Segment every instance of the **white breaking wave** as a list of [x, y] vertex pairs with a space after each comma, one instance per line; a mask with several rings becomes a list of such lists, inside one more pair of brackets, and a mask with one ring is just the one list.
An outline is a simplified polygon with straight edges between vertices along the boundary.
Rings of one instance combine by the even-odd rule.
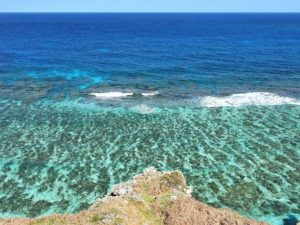
[[131, 96], [135, 93], [129, 92], [130, 93], [118, 92], [104, 92], [102, 93], [90, 93], [90, 95], [92, 95], [96, 97], [97, 98], [119, 98]]
[[[95, 96], [97, 98], [121, 98], [131, 96], [135, 94], [136, 93], [130, 92], [103, 92], [99, 93], [93, 92], [94, 93], [90, 93], [90, 95]], [[157, 91], [153, 91], [155, 92], [146, 92], [140, 94], [145, 97], [158, 95], [160, 93]]]
[[300, 105], [300, 101], [296, 99], [290, 97], [286, 97], [266, 92], [251, 92], [247, 93], [234, 94], [225, 97], [221, 97], [209, 96], [201, 98], [200, 101], [201, 106], [208, 107], [224, 107], [228, 106], [231, 107], [235, 107], [251, 105], [257, 105], [261, 106], [266, 105], [272, 106], [270, 105], [281, 105], [285, 104]]
[[159, 92], [157, 91], [153, 91], [155, 92], [141, 93], [142, 96], [154, 96], [159, 94]]

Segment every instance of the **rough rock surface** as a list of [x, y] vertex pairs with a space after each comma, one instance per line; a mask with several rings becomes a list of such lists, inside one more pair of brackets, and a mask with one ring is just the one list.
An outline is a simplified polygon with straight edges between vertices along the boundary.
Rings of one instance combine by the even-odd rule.
[[158, 172], [155, 168], [150, 168], [145, 170], [142, 174], [135, 176], [131, 181], [115, 186], [111, 193], [104, 198], [97, 201], [92, 207], [85, 211], [75, 214], [58, 215], [58, 214], [42, 218], [30, 219], [4, 219], [0, 220], [0, 225], [88, 225], [86, 224], [119, 225], [123, 224], [130, 225], [267, 225], [267, 223], [255, 221], [247, 219], [228, 209], [217, 209], [209, 206], [196, 200], [191, 197], [191, 189], [187, 185], [184, 177], [181, 172], [177, 171], [169, 172]]

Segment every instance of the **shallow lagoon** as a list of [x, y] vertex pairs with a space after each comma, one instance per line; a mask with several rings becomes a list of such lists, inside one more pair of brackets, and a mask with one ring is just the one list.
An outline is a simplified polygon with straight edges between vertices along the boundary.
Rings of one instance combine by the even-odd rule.
[[194, 191], [194, 196], [198, 199], [218, 207], [228, 207], [236, 210], [243, 214], [254, 218], [272, 220], [290, 215], [300, 214], [298, 200], [300, 196], [300, 166], [299, 129], [300, 107], [291, 105], [208, 108], [204, 107], [196, 108], [189, 107], [163, 108], [156, 112], [141, 114], [131, 108], [121, 107], [105, 108], [92, 104], [68, 101], [56, 102], [43, 101], [29, 105], [21, 102], [2, 100], [0, 104], [1, 115], [0, 148], [1, 153], [0, 170], [1, 183], [0, 196], [2, 203], [0, 209], [2, 217], [15, 216], [35, 216], [57, 212], [74, 212], [88, 208], [97, 198], [106, 194], [112, 185], [127, 180], [147, 167], [154, 166], [162, 170], [171, 170], [178, 169], [183, 171]]

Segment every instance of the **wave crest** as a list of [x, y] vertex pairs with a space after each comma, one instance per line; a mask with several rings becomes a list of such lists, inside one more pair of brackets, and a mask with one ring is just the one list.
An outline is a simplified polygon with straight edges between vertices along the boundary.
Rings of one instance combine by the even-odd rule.
[[97, 98], [103, 98], [101, 99], [110, 98], [122, 98], [135, 95], [139, 95], [145, 97], [149, 97], [154, 96], [159, 94], [159, 92], [158, 91], [148, 92], [137, 93], [133, 92], [124, 92], [116, 91], [113, 91], [109, 92], [98, 92], [100, 93], [95, 92], [89, 94]]
[[90, 93], [90, 95], [95, 96], [97, 98], [119, 98], [131, 96], [135, 93], [130, 92], [126, 93], [122, 92], [104, 92], [100, 93]]
[[247, 93], [233, 94], [232, 95], [224, 97], [209, 96], [201, 98], [200, 101], [201, 106], [208, 107], [235, 107], [251, 105], [260, 105], [258, 106], [267, 105], [281, 105], [285, 104], [300, 105], [300, 101], [296, 99], [290, 97], [286, 97], [266, 92], [251, 92]]
[[154, 96], [159, 94], [159, 92], [157, 91], [152, 91], [154, 92], [141, 93], [142, 96]]

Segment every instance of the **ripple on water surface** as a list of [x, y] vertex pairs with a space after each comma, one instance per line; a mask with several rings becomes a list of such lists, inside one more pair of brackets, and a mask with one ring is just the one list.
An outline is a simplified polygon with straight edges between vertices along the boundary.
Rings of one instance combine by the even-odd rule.
[[183, 171], [190, 185], [194, 186], [194, 196], [198, 199], [219, 207], [229, 207], [253, 218], [280, 221], [277, 219], [289, 214], [300, 215], [300, 163], [299, 133], [300, 127], [300, 107], [295, 105], [210, 108], [190, 108], [162, 109], [152, 112], [152, 108], [142, 105], [128, 109], [124, 108], [104, 109], [95, 105], [63, 104], [36, 104], [26, 105], [19, 102], [0, 101], [0, 201], [0, 212], [2, 217], [13, 216], [28, 216], [32, 217], [53, 212], [75, 212], [86, 208], [94, 202], [96, 198], [104, 195], [113, 184], [125, 181], [149, 166], [154, 166], [162, 170], [178, 169]]

